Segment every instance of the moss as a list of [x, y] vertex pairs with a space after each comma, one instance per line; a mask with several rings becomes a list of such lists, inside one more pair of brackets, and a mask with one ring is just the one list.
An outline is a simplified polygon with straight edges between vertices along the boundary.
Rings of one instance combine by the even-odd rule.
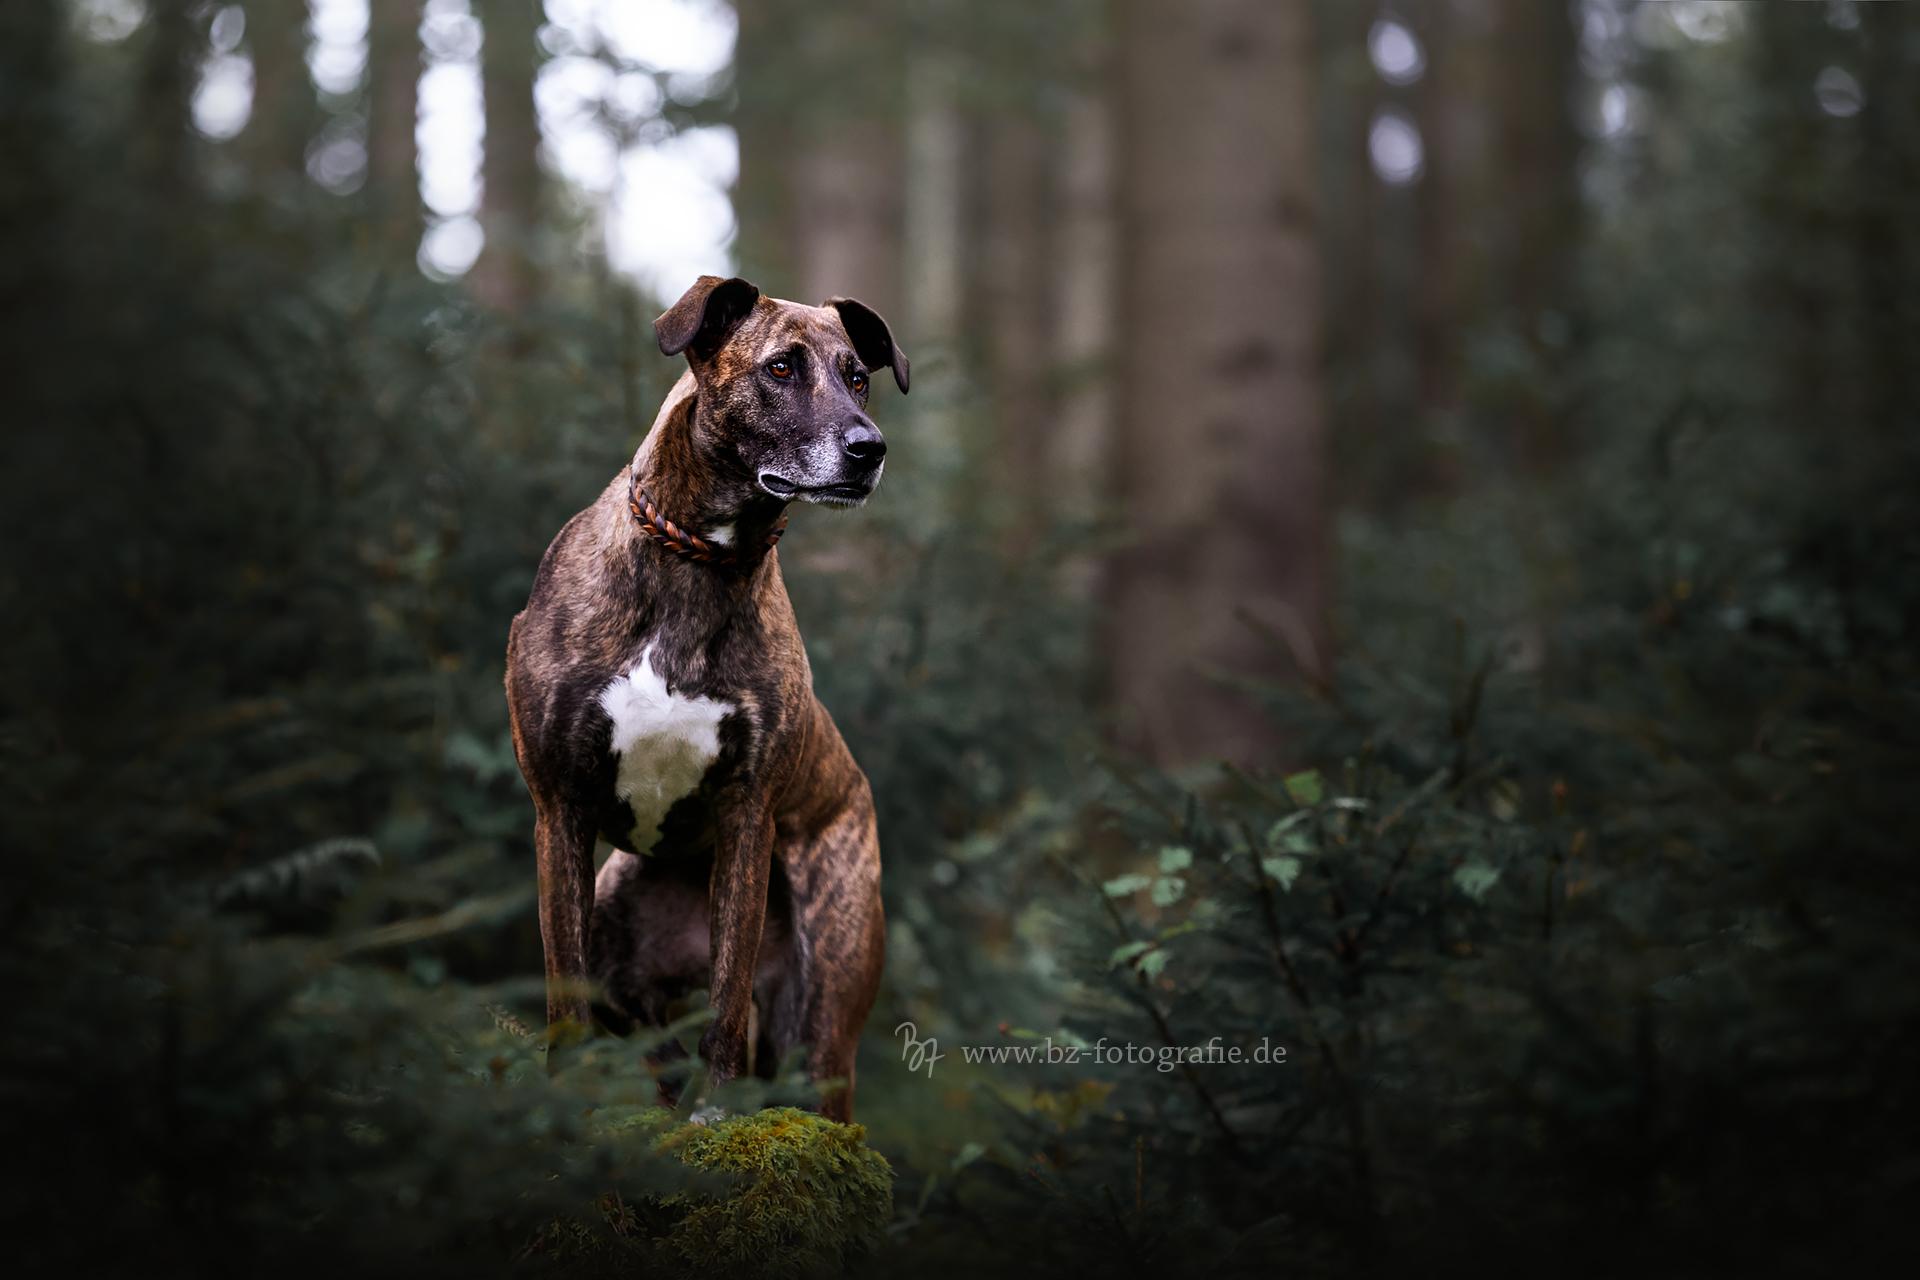
[[838, 1124], [795, 1108], [775, 1108], [702, 1126], [679, 1122], [668, 1108], [650, 1107], [603, 1112], [595, 1118], [599, 1141], [645, 1143], [689, 1172], [650, 1194], [633, 1187], [601, 1196], [590, 1213], [557, 1217], [544, 1225], [518, 1256], [532, 1269], [572, 1277], [620, 1277], [642, 1274], [726, 1275], [788, 1280], [842, 1273], [883, 1236], [892, 1214], [892, 1169], [884, 1157], [866, 1147], [864, 1127]]
[[663, 1241], [678, 1258], [699, 1272], [770, 1277], [802, 1277], [836, 1273], [881, 1238], [892, 1212], [892, 1171], [885, 1158], [865, 1146], [863, 1126], [839, 1124], [801, 1110], [783, 1107], [726, 1119], [707, 1126], [682, 1125], [662, 1135], [658, 1146], [690, 1167], [735, 1175], [740, 1181], [722, 1197], [687, 1191], [668, 1198], [664, 1205], [681, 1213]]

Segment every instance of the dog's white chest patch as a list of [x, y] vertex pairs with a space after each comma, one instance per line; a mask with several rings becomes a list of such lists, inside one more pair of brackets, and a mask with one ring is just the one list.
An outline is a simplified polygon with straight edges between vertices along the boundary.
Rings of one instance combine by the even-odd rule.
[[632, 670], [610, 682], [598, 699], [612, 721], [611, 749], [618, 755], [616, 794], [629, 805], [633, 815], [632, 852], [648, 853], [659, 839], [661, 822], [674, 803], [694, 791], [719, 752], [719, 726], [736, 709], [732, 704], [712, 698], [679, 696], [669, 691], [653, 662], [653, 646], [648, 646]]

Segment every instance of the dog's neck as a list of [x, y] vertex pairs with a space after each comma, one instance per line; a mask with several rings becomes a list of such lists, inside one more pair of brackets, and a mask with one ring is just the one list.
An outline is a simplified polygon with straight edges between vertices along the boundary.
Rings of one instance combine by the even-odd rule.
[[787, 504], [764, 493], [750, 477], [739, 475], [703, 447], [695, 431], [699, 404], [692, 372], [685, 373], [670, 392], [631, 464], [635, 486], [665, 517], [717, 547], [727, 548], [750, 570], [763, 558], [770, 533], [781, 523]]

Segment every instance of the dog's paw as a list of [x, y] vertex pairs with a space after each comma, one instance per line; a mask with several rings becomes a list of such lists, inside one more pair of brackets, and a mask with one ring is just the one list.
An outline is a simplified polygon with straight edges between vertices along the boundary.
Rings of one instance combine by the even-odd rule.
[[723, 1120], [729, 1115], [726, 1109], [717, 1105], [709, 1104], [700, 1107], [693, 1112], [689, 1118], [690, 1123], [703, 1126]]

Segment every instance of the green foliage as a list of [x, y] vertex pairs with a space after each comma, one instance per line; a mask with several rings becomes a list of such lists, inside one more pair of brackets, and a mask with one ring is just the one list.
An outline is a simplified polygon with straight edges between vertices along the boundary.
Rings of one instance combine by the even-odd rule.
[[[1859, 617], [1868, 599], [1914, 617], [1912, 471], [1880, 454], [1854, 482], [1872, 510], [1900, 510], [1851, 594], [1823, 578], [1829, 559], [1788, 550], [1816, 545], [1823, 522], [1726, 523], [1700, 545], [1757, 571], [1716, 582], [1710, 604], [1647, 594], [1616, 563], [1641, 545], [1617, 541], [1540, 625], [1549, 662], [1489, 650], [1466, 662], [1429, 640], [1377, 661], [1357, 654], [1322, 700], [1275, 696], [1275, 705], [1330, 761], [1318, 774], [1229, 773], [1208, 786], [1122, 767], [1108, 820], [1124, 838], [1103, 881], [1071, 874], [1058, 934], [1088, 987], [1060, 1007], [1061, 1041], [1239, 1049], [1241, 1060], [1079, 1068], [1108, 1086], [1086, 1121], [1062, 1125], [1058, 1066], [991, 1082], [1021, 1113], [1026, 1134], [953, 1194], [977, 1215], [1025, 1196], [1016, 1169], [1041, 1178], [1035, 1228], [1007, 1245], [1038, 1268], [1184, 1266], [1239, 1275], [1278, 1249], [1312, 1272], [1529, 1262], [1575, 1272], [1663, 1271], [1695, 1241], [1714, 1239], [1728, 1264], [1769, 1272], [1812, 1265], [1897, 1229], [1915, 1133], [1904, 1083], [1920, 1070], [1920, 1003], [1903, 975], [1919, 963], [1908, 763], [1916, 756], [1912, 631], [1861, 627], [1828, 641], [1833, 616]], [[1554, 496], [1572, 529], [1649, 516], [1644, 485]], [[1436, 605], [1398, 578], [1372, 583], [1379, 595], [1445, 626]], [[1764, 600], [1823, 601], [1803, 611], [1766, 608]], [[1430, 547], [1401, 562], [1416, 576]], [[1284, 1063], [1253, 1054], [1283, 1044]]]
[[[549, 1079], [542, 1042], [501, 1005], [525, 1002], [524, 983], [486, 990], [440, 979], [423, 963], [401, 973], [342, 961], [345, 940], [260, 939], [156, 894], [137, 904], [106, 892], [87, 915], [43, 910], [44, 923], [17, 938], [4, 977], [25, 992], [7, 1028], [9, 1093], [33, 1103], [12, 1116], [10, 1141], [37, 1154], [35, 1183], [19, 1188], [40, 1227], [20, 1251], [27, 1269], [114, 1269], [137, 1253], [159, 1272], [191, 1267], [212, 1239], [239, 1255], [306, 1269], [386, 1267], [406, 1258], [428, 1273], [491, 1264], [553, 1214], [588, 1204], [611, 1187], [665, 1197], [686, 1185], [675, 1164], [605, 1128], [606, 1118], [652, 1102], [650, 1083], [621, 1054], [602, 1048]], [[112, 1122], [87, 1119], [104, 1106]]]

